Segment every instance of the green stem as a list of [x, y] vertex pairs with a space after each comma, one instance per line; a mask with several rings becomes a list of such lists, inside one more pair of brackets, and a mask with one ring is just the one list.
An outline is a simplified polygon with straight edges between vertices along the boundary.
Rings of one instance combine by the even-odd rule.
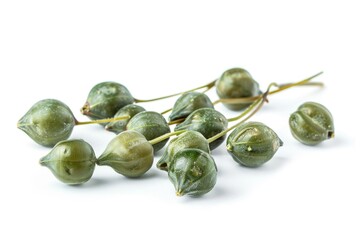
[[135, 99], [136, 104], [137, 103], [146, 102], [150, 102], [164, 99], [180, 95], [186, 93], [195, 91], [201, 89], [206, 88], [205, 92], [206, 91], [210, 89], [215, 86], [217, 79], [209, 83], [199, 87], [182, 92], [181, 92], [174, 94], [161, 97], [152, 99], [144, 100], [139, 99]]
[[176, 135], [180, 135], [182, 133], [188, 131], [186, 130], [178, 130], [180, 131], [171, 132], [158, 137], [149, 141], [148, 142], [153, 145], [154, 145], [166, 139], [167, 139], [172, 136]]
[[77, 121], [76, 119], [75, 124], [76, 125], [85, 125], [92, 124], [107, 123], [117, 121], [128, 119], [131, 117], [129, 116], [124, 116], [120, 117], [112, 118], [102, 119], [94, 120], [82, 122]]
[[[269, 90], [272, 86], [276, 85], [275, 83], [271, 83], [268, 87], [267, 91], [264, 93], [244, 111], [241, 115], [242, 116], [246, 116], [244, 115], [249, 114], [248, 116], [241, 121], [229, 128], [219, 133], [208, 139], [207, 138], [208, 143], [210, 143], [225, 135], [230, 131], [234, 129], [243, 123], [250, 118], [257, 112], [259, 111], [267, 99], [268, 93], [269, 95]], [[239, 116], [238, 120], [240, 118]]]
[[[320, 72], [316, 74], [303, 80], [293, 83], [289, 83], [278, 85], [278, 89], [269, 92], [268, 95], [271, 95], [282, 91], [289, 88], [297, 86], [320, 86], [320, 87], [324, 86], [324, 84], [320, 82], [316, 82], [310, 83], [308, 82], [310, 81], [324, 72]], [[239, 98], [219, 99], [213, 102], [214, 105], [220, 102], [230, 104], [246, 103], [250, 103], [258, 99], [262, 95], [256, 95], [258, 96]]]

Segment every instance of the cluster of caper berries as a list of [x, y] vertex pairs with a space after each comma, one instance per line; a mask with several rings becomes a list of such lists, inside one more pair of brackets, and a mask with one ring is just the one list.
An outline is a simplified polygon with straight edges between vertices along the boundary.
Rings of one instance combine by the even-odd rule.
[[[148, 100], [141, 100], [134, 98], [126, 87], [116, 82], [103, 82], [96, 85], [91, 89], [84, 105], [81, 109], [81, 113], [89, 117], [92, 121], [84, 122], [77, 121], [69, 107], [62, 102], [54, 99], [46, 99], [35, 103], [19, 121], [17, 126], [36, 142], [41, 145], [54, 148], [40, 160], [40, 164], [49, 168], [56, 178], [67, 184], [82, 184], [90, 179], [96, 166], [110, 166], [116, 172], [130, 178], [140, 177], [152, 167], [155, 153], [164, 147], [171, 136], [176, 136], [169, 143], [156, 165], [158, 169], [166, 171], [170, 180], [173, 184], [177, 195], [200, 196], [212, 190], [216, 184], [217, 168], [215, 161], [211, 155], [211, 151], [218, 147], [225, 141], [227, 132], [231, 132], [226, 141], [226, 147], [233, 160], [245, 167], [258, 167], [270, 160], [283, 143], [274, 131], [261, 122], [245, 122], [260, 109], [269, 95], [298, 85], [323, 85], [319, 83], [308, 83], [319, 74], [298, 82], [279, 85], [271, 83], [266, 92], [261, 92], [258, 84], [246, 69], [234, 68], [226, 71], [217, 79], [203, 86], [184, 92]], [[331, 114], [324, 106], [313, 102], [303, 103], [290, 117], [289, 123], [292, 135], [301, 142], [307, 145], [314, 145], [334, 136], [334, 126]], [[68, 140], [75, 125], [99, 123], [107, 130], [117, 134], [110, 142], [102, 154], [97, 158], [91, 146], [83, 140], [77, 139]], [[159, 100], [180, 95], [172, 108], [161, 113], [146, 110], [137, 103]], [[220, 102], [232, 110], [243, 110], [238, 117], [228, 119], [213, 106]], [[215, 86], [219, 99], [213, 103], [205, 93], [195, 91], [201, 89], [208, 90]], [[162, 116], [170, 111], [169, 122]], [[232, 127], [228, 127], [229, 122], [238, 121]], [[170, 128], [171, 124], [177, 124], [172, 133]], [[277, 90], [269, 91], [275, 85]]]

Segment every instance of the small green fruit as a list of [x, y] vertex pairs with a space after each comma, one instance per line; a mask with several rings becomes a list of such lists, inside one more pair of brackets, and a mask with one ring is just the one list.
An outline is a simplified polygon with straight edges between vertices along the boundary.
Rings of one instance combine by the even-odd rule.
[[40, 164], [49, 168], [56, 178], [62, 182], [73, 185], [76, 184], [81, 184], [88, 181], [91, 177], [94, 171], [95, 166], [96, 158], [95, 154], [91, 146], [86, 142], [82, 140], [77, 139], [75, 140], [68, 140], [62, 141], [55, 145], [53, 149], [45, 156], [40, 160]]
[[[204, 137], [208, 139], [223, 131], [227, 129], [228, 122], [224, 115], [214, 109], [210, 108], [203, 108], [195, 111], [188, 116], [185, 121], [175, 127], [175, 131], [184, 130], [190, 130], [200, 132]], [[226, 136], [223, 136], [214, 141], [210, 143], [210, 149], [212, 150], [217, 147], [225, 140]]]
[[134, 99], [126, 87], [118, 83], [114, 82], [103, 82], [94, 86], [90, 91], [87, 98], [86, 102], [81, 110], [82, 114], [83, 114], [94, 120], [99, 119], [112, 118], [116, 113], [120, 109], [125, 106], [134, 102]]
[[[137, 114], [132, 118], [127, 125], [127, 130], [133, 130], [138, 132], [142, 134], [149, 141], [154, 139], [167, 133], [170, 133], [170, 129], [164, 117], [160, 114], [156, 112], [149, 111], [145, 111]], [[163, 148], [167, 144], [168, 139], [167, 139], [153, 145], [154, 152], [156, 152]]]
[[297, 111], [292, 114], [289, 119], [289, 123], [292, 135], [299, 141], [304, 144], [309, 145], [314, 145], [318, 144], [323, 141], [334, 137], [334, 125], [332, 116], [329, 110], [321, 104], [313, 102], [306, 102], [299, 107]]
[[196, 196], [200, 196], [205, 194], [212, 190], [216, 183], [217, 175], [217, 168], [213, 158], [212, 158], [210, 154], [199, 149], [193, 149], [189, 148], [178, 151], [174, 156], [173, 162], [170, 166], [168, 173], [168, 177], [173, 184], [176, 191], [176, 195], [181, 196], [185, 195]]
[[106, 165], [111, 167], [117, 172], [127, 177], [139, 177], [148, 171], [152, 167], [154, 157], [153, 152], [153, 147], [140, 132], [128, 130], [120, 133], [113, 139], [110, 142], [103, 153], [98, 159], [97, 164], [101, 166]]
[[[234, 68], [228, 70], [224, 72], [220, 78], [216, 83], [216, 90], [219, 98], [224, 99], [243, 98], [256, 96], [260, 94], [259, 85], [245, 69], [239, 68]], [[238, 104], [223, 104], [228, 108], [232, 110], [241, 110], [249, 106], [252, 103], [240, 103]]]
[[189, 130], [183, 133], [171, 140], [166, 149], [165, 152], [158, 162], [157, 164], [157, 168], [161, 170], [168, 171], [168, 169], [172, 162], [174, 155], [179, 151], [183, 149], [189, 148], [193, 148], [202, 150], [208, 153], [210, 153], [210, 151], [209, 144], [207, 140], [201, 133], [194, 131]]
[[76, 123], [76, 121], [72, 112], [69, 107], [60, 101], [53, 99], [46, 99], [38, 102], [34, 104], [22, 118], [17, 122], [17, 127], [23, 131], [31, 138], [36, 142], [41, 145], [49, 147], [52, 147], [60, 141], [65, 140], [69, 138]]
[[126, 127], [131, 118], [137, 114], [146, 110], [142, 107], [134, 104], [129, 104], [120, 109], [115, 115], [114, 118], [121, 117], [130, 117], [127, 119], [121, 120], [108, 123], [105, 128], [106, 130], [111, 131], [117, 134], [126, 130]]
[[214, 107], [211, 101], [207, 95], [203, 93], [195, 92], [187, 92], [189, 93], [185, 93], [179, 97], [175, 104], [169, 117], [170, 121], [173, 121], [177, 119], [185, 118], [193, 112], [198, 109], [203, 108], [214, 108]]
[[234, 130], [229, 136], [227, 140], [227, 149], [230, 154], [235, 161], [244, 166], [249, 167], [257, 167], [263, 164], [271, 159], [274, 155], [278, 149], [283, 143], [273, 130], [267, 126], [259, 122], [248, 122], [241, 125]]

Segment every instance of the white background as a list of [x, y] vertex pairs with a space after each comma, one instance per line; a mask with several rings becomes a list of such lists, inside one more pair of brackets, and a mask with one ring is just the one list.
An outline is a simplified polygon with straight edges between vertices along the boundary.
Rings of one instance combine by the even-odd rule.
[[[354, 1], [159, 1], [78, 1], [0, 1], [0, 45], [1, 113], [2, 119], [1, 130], [0, 201], [1, 239], [205, 239], [211, 237], [220, 239], [359, 239], [360, 205], [359, 191], [360, 165], [357, 157], [359, 128], [357, 112], [360, 55], [359, 8]], [[101, 81], [112, 80], [124, 84], [136, 98], [152, 98], [198, 86], [217, 78], [226, 70], [233, 67], [242, 67], [248, 70], [264, 89], [272, 81], [281, 83], [301, 80], [320, 71], [325, 73], [316, 80], [325, 82], [326, 88], [301, 87], [268, 97], [270, 102], [252, 119], [263, 122], [275, 130], [285, 143], [271, 161], [257, 169], [244, 168], [235, 163], [226, 152], [224, 145], [212, 152], [219, 169], [217, 184], [213, 191], [201, 198], [177, 197], [165, 172], [159, 171], [154, 167], [140, 179], [126, 179], [107, 167], [97, 167], [91, 180], [80, 186], [67, 186], [56, 180], [48, 170], [38, 164], [38, 159], [51, 150], [37, 145], [21, 131], [16, 128], [16, 122], [36, 101], [46, 98], [55, 98], [67, 103], [79, 120], [87, 120], [78, 112], [92, 86]], [[314, 147], [304, 146], [291, 137], [287, 122], [289, 115], [302, 103], [310, 100], [322, 103], [330, 109], [335, 119], [336, 138]], [[71, 137], [87, 140], [99, 156], [114, 135], [97, 126], [76, 126]], [[162, 111], [172, 106], [176, 98], [142, 105], [149, 110]], [[229, 117], [237, 115], [218, 104], [217, 109]], [[217, 97], [213, 89], [209, 94], [213, 101]]]

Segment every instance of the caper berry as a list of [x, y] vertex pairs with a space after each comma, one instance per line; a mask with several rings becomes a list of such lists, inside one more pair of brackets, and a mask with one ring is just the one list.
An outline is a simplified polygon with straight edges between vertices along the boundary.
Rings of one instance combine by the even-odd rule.
[[283, 143], [274, 131], [270, 128], [262, 123], [258, 122], [248, 122], [241, 125], [234, 130], [229, 136], [227, 140], [227, 149], [230, 154], [235, 161], [242, 165], [249, 167], [257, 167], [263, 164], [271, 159], [274, 155], [278, 149]]
[[193, 112], [198, 109], [203, 108], [214, 108], [214, 107], [211, 101], [207, 95], [203, 93], [195, 92], [189, 92], [182, 95], [181, 95], [175, 103], [169, 118], [172, 121], [178, 119], [185, 118]]
[[[191, 130], [199, 132], [206, 138], [210, 138], [223, 131], [227, 128], [228, 122], [224, 115], [214, 109], [210, 108], [203, 108], [195, 111], [188, 116], [185, 121], [175, 127], [175, 131], [182, 130]], [[226, 136], [223, 136], [210, 143], [210, 149], [212, 150], [217, 147], [225, 140]]]
[[105, 150], [98, 159], [97, 162], [98, 165], [105, 165], [109, 166], [119, 173], [125, 176], [130, 177], [138, 177], [142, 175], [148, 171], [151, 167], [153, 162], [153, 147], [140, 132], [128, 130], [120, 133], [114, 138], [110, 142], [107, 146]]
[[86, 115], [92, 119], [100, 119], [111, 118], [115, 115], [118, 110], [127, 105], [131, 104], [135, 101], [134, 99], [126, 87], [118, 83], [114, 82], [103, 82], [94, 86], [90, 91], [87, 98], [86, 102], [81, 110], [82, 114]]
[[334, 137], [334, 127], [333, 118], [329, 110], [324, 106], [318, 103], [312, 102], [306, 102], [300, 106], [296, 112], [292, 113], [289, 119], [289, 123], [292, 135], [299, 141], [304, 144], [309, 145], [315, 145], [323, 141]]
[[180, 196], [185, 195], [196, 196], [200, 196], [207, 193], [212, 190], [216, 183], [217, 175], [217, 168], [213, 158], [212, 158], [210, 154], [199, 149], [194, 149], [189, 148], [178, 151], [174, 156], [173, 161], [170, 167], [168, 172], [168, 176], [170, 180], [173, 184], [176, 191], [176, 195]]
[[36, 142], [41, 145], [51, 147], [58, 143], [60, 141], [68, 139], [71, 134], [74, 127], [76, 123], [76, 121], [72, 112], [67, 105], [58, 100], [52, 99], [44, 99], [34, 104], [22, 118], [17, 122], [17, 127], [23, 131], [31, 138]]
[[189, 130], [183, 133], [171, 140], [166, 149], [165, 152], [158, 162], [157, 164], [157, 168], [161, 170], [168, 171], [169, 165], [170, 165], [175, 154], [179, 151], [183, 149], [189, 148], [193, 148], [202, 150], [208, 153], [210, 153], [210, 151], [209, 144], [207, 140], [201, 133], [194, 131]]
[[40, 164], [49, 168], [56, 178], [61, 181], [67, 184], [82, 184], [90, 179], [94, 171], [95, 166], [96, 158], [95, 154], [92, 148], [88, 143], [84, 141], [79, 139], [69, 140], [62, 141], [56, 144], [52, 150], [45, 156], [40, 160]]
[[137, 114], [146, 110], [142, 107], [134, 104], [129, 104], [120, 109], [115, 115], [114, 118], [121, 117], [128, 117], [128, 119], [121, 120], [108, 123], [105, 128], [105, 129], [113, 132], [118, 134], [119, 133], [126, 130], [126, 127], [131, 118]]
[[[239, 98], [250, 97], [255, 96], [260, 94], [259, 85], [245, 69], [239, 68], [233, 68], [224, 72], [220, 78], [216, 83], [216, 91], [219, 97], [223, 99]], [[237, 104], [223, 104], [228, 108], [232, 110], [240, 110], [245, 108], [252, 103], [239, 103]]]
[[[127, 130], [134, 130], [140, 133], [145, 136], [145, 138], [149, 141], [170, 132], [170, 129], [164, 117], [160, 114], [156, 112], [150, 111], [145, 111], [137, 114], [132, 118], [127, 125]], [[168, 138], [162, 141], [153, 145], [154, 153], [158, 151], [166, 145]]]

